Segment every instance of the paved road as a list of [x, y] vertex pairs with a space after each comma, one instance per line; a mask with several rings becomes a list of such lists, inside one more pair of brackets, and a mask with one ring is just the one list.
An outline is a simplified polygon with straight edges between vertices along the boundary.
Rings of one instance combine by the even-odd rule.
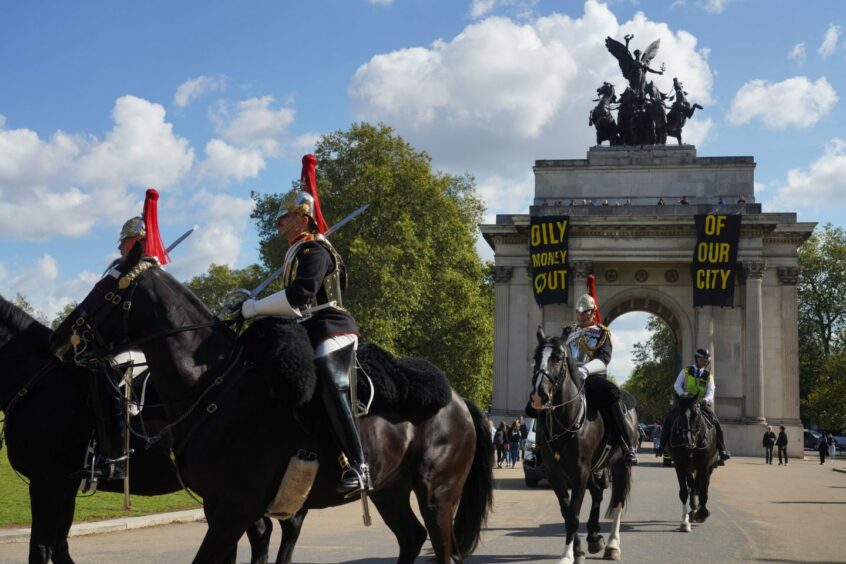
[[[674, 471], [660, 466], [654, 458], [642, 455], [642, 465], [636, 468], [632, 499], [622, 526], [623, 562], [679, 562], [692, 563], [739, 562], [846, 562], [846, 550], [839, 537], [846, 529], [846, 475], [812, 460], [792, 461], [789, 467], [765, 466], [762, 460], [736, 457], [727, 466], [716, 471], [712, 486], [711, 519], [688, 534], [677, 532], [680, 509]], [[467, 562], [493, 564], [555, 562], [563, 546], [563, 524], [551, 489], [525, 487], [520, 469], [496, 469], [497, 487], [494, 510], [483, 533], [483, 544]], [[395, 561], [397, 550], [393, 536], [374, 512], [374, 526], [367, 530], [360, 522], [359, 503], [311, 514], [306, 521], [294, 560], [299, 563], [328, 563], [385, 564]], [[192, 523], [70, 539], [71, 551], [78, 562], [176, 563], [190, 561], [204, 533], [205, 523]], [[26, 544], [0, 545], [0, 564], [26, 561]], [[239, 562], [247, 562], [250, 548], [243, 541], [239, 549]], [[278, 532], [274, 534], [273, 552], [278, 546]], [[608, 523], [602, 525], [607, 535]]]

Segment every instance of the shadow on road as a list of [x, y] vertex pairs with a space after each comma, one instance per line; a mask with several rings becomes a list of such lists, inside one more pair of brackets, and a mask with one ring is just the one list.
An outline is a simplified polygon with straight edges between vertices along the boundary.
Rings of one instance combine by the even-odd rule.
[[846, 501], [774, 501], [771, 503], [782, 504], [810, 504], [833, 505], [846, 505]]

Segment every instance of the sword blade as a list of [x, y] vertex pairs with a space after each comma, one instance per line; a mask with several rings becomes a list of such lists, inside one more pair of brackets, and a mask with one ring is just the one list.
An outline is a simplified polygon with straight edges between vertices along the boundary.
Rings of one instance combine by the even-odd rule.
[[363, 205], [338, 222], [324, 233], [324, 237], [327, 237], [333, 233], [341, 228], [349, 222], [354, 219], [362, 213], [368, 208], [370, 204], [369, 203]]
[[169, 253], [177, 246], [189, 236], [193, 233], [197, 226], [195, 226], [190, 229], [184, 233], [166, 248], [166, 252]]

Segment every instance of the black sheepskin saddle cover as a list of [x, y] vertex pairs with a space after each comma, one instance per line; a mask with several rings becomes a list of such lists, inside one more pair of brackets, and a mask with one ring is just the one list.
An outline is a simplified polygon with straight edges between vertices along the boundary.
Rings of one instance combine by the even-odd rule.
[[[295, 323], [277, 318], [263, 318], [253, 323], [240, 338], [246, 360], [254, 365], [260, 375], [267, 381], [271, 394], [292, 407], [301, 407], [314, 399], [317, 381], [313, 363], [313, 352], [305, 329]], [[400, 410], [431, 412], [439, 410], [450, 402], [452, 391], [446, 376], [441, 370], [426, 360], [418, 358], [397, 358], [371, 342], [359, 345], [357, 356], [360, 368], [358, 375], [358, 398], [365, 403], [371, 395], [370, 381], [375, 391], [371, 409]]]

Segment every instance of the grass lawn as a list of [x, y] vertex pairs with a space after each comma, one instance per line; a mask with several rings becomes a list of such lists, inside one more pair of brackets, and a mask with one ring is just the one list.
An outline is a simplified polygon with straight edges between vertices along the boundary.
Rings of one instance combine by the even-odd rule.
[[[92, 496], [77, 496], [74, 522], [93, 521], [115, 518], [189, 509], [195, 509], [201, 507], [183, 491], [168, 495], [151, 497], [131, 496], [132, 510], [123, 511], [123, 494], [99, 492]], [[21, 480], [11, 467], [4, 447], [0, 453], [0, 527], [13, 527], [29, 526], [31, 522], [29, 493], [27, 484]]]

